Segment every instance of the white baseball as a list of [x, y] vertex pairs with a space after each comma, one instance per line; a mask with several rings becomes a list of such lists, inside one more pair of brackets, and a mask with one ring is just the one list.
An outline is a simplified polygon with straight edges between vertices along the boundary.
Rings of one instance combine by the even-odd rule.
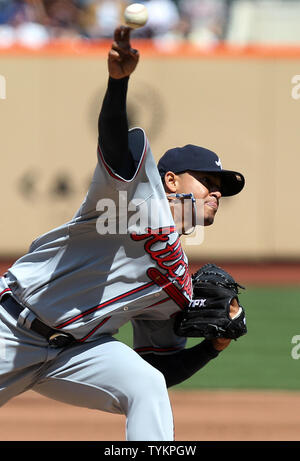
[[127, 26], [134, 29], [142, 27], [145, 25], [148, 19], [148, 11], [145, 5], [138, 3], [134, 3], [126, 7], [124, 12], [124, 16], [125, 22]]

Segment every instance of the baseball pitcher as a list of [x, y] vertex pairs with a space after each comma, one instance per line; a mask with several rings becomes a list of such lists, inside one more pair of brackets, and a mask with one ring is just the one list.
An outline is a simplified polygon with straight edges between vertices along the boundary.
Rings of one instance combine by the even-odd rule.
[[[99, 116], [99, 134], [96, 168], [86, 197], [72, 219], [32, 241], [28, 252], [14, 263], [0, 280], [0, 336], [5, 344], [5, 356], [0, 358], [0, 404], [29, 389], [64, 403], [126, 415], [126, 441], [169, 441], [174, 439], [173, 417], [167, 388], [187, 379], [213, 359], [233, 340], [246, 333], [244, 310], [238, 299], [238, 284], [224, 271], [212, 264], [191, 277], [186, 256], [180, 244], [180, 236], [202, 222], [204, 226], [212, 224], [222, 196], [233, 196], [244, 188], [244, 176], [240, 173], [223, 169], [219, 157], [210, 150], [192, 145], [169, 149], [156, 166], [145, 131], [140, 128], [128, 129], [126, 102], [129, 78], [139, 62], [139, 52], [130, 47], [130, 29], [122, 26], [116, 29], [113, 43], [108, 56], [108, 85]], [[132, 322], [134, 335], [133, 350], [113, 337], [126, 322]], [[201, 342], [192, 348], [185, 348], [188, 336], [202, 337]], [[186, 202], [190, 213], [183, 213]]]

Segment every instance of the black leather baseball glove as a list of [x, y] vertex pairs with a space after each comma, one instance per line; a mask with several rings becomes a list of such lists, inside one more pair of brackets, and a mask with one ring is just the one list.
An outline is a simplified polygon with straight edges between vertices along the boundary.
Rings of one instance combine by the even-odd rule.
[[[246, 321], [244, 308], [240, 305], [238, 296], [239, 292], [239, 288], [245, 289], [235, 281], [231, 275], [221, 268], [213, 264], [207, 264], [202, 267], [192, 276], [193, 292], [193, 299], [187, 307], [182, 312], [177, 315], [174, 328], [175, 332], [178, 336], [193, 337], [203, 337], [208, 339], [219, 338], [225, 338], [236, 339], [247, 333]], [[232, 318], [230, 316], [230, 304], [235, 297], [239, 306], [239, 312]]]

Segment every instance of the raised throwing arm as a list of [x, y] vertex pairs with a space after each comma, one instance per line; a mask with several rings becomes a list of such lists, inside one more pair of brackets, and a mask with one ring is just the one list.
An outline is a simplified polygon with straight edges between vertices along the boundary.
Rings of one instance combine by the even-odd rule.
[[137, 50], [133, 50], [130, 45], [130, 28], [121, 26], [115, 30], [114, 41], [108, 55], [108, 68], [109, 76], [108, 85], [101, 109], [98, 121], [98, 127], [99, 145], [105, 160], [112, 170], [123, 178], [128, 179], [133, 177], [135, 170], [134, 161], [128, 147], [128, 125], [126, 105], [128, 83], [129, 77], [136, 68], [139, 58], [139, 54]]

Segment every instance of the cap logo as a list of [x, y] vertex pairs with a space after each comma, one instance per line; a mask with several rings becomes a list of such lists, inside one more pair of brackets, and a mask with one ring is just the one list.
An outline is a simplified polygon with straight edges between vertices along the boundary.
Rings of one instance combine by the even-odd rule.
[[218, 161], [215, 161], [215, 163], [221, 170], [222, 168], [222, 164], [220, 159], [219, 157]]

